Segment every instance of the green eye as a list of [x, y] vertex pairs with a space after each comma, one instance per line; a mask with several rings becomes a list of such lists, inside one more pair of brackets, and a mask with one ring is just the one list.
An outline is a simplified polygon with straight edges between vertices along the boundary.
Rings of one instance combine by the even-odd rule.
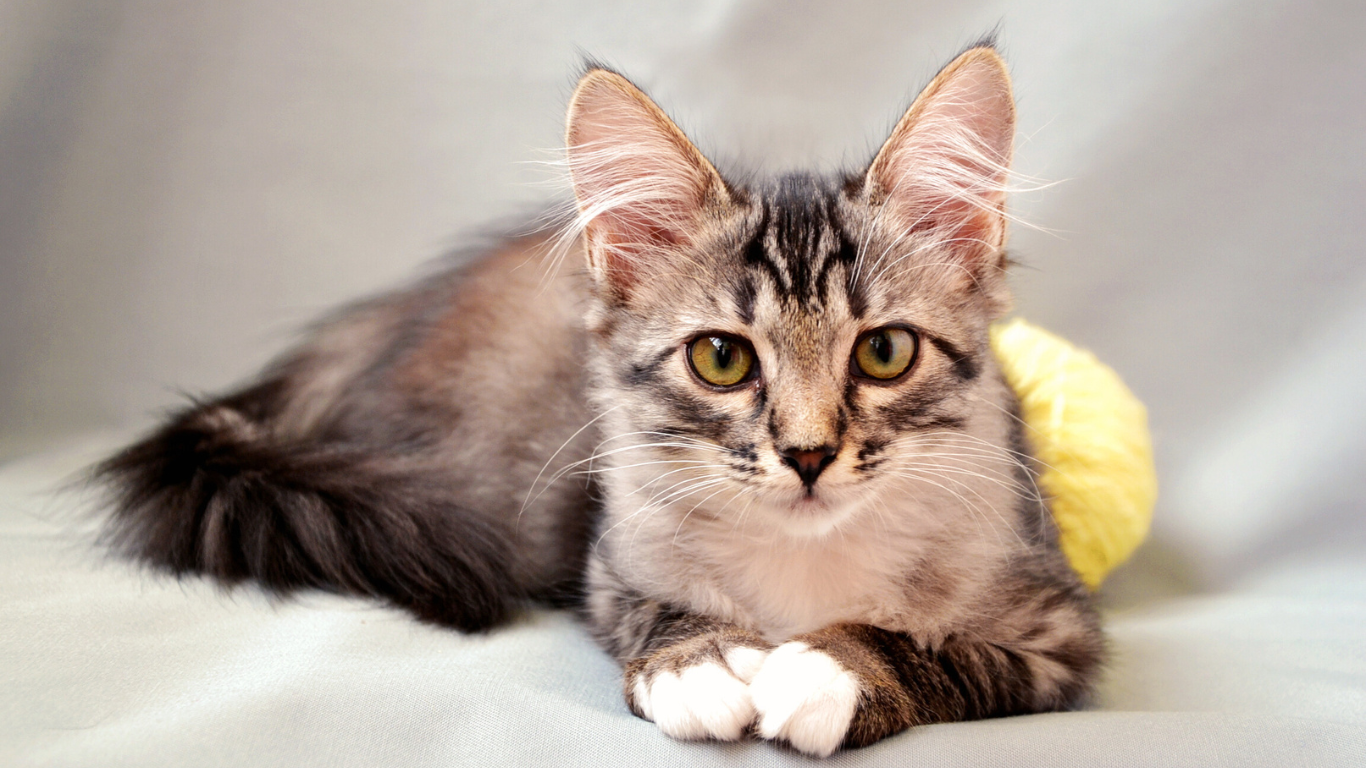
[[688, 348], [688, 356], [694, 371], [701, 379], [715, 386], [728, 387], [744, 382], [750, 375], [754, 366], [754, 355], [748, 344], [736, 338], [724, 336], [705, 336], [692, 341]]
[[917, 337], [910, 331], [902, 328], [888, 327], [866, 333], [859, 338], [854, 348], [853, 357], [855, 373], [876, 379], [887, 380], [899, 376], [909, 368], [915, 359], [918, 346]]

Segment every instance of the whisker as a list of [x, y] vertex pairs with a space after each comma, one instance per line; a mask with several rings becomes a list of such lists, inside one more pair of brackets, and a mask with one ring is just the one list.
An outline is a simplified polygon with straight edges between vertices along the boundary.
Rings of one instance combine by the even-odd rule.
[[[686, 479], [675, 484], [649, 498], [634, 511], [609, 527], [598, 537], [594, 544], [595, 548], [610, 532], [647, 511], [652, 512], [662, 508], [663, 502], [668, 499], [654, 500], [661, 494], [689, 493], [694, 491], [697, 484], [718, 483], [725, 479], [718, 476], [711, 476], [700, 479], [694, 478]], [[673, 490], [682, 486], [687, 486], [680, 491]], [[689, 482], [695, 485], [689, 486]]]
[[[672, 545], [676, 547], [679, 534], [683, 526], [694, 511], [700, 506], [724, 491], [727, 490], [723, 487], [714, 492], [692, 506], [679, 522], [674, 534]], [[724, 505], [721, 510], [724, 510]]]
[[617, 405], [606, 410], [591, 419], [576, 431], [558, 447], [545, 462], [530, 486], [519, 510], [517, 528], [520, 524], [520, 520], [528, 505], [530, 497], [545, 471], [558, 455], [576, 438], [596, 422], [623, 406]]
[[587, 464], [591, 465], [596, 460], [634, 450], [642, 450], [650, 448], [669, 447], [688, 449], [696, 446], [684, 443], [647, 443], [643, 444], [630, 445], [604, 452], [596, 452], [585, 458], [566, 465], [558, 470], [546, 483], [540, 492], [528, 502], [524, 502], [523, 509], [529, 503], [534, 503], [557, 481], [580, 466]]
[[[896, 476], [917, 482], [924, 482], [935, 486], [954, 496], [968, 509], [985, 520], [987, 518], [981, 508], [951, 488], [919, 473], [909, 472], [907, 473], [892, 473]], [[978, 497], [1002, 523], [1004, 528], [1010, 532], [1021, 546], [1026, 546], [1019, 534], [994, 505], [978, 492], [965, 484], [943, 476], [935, 476], [960, 487]], [[1001, 540], [1001, 532], [999, 528], [993, 527], [999, 544]]]

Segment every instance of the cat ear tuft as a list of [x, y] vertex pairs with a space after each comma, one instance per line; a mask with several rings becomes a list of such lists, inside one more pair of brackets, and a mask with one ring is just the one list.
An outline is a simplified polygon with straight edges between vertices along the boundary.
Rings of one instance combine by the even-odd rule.
[[968, 49], [942, 70], [921, 93], [897, 125], [867, 171], [865, 180], [871, 201], [888, 207], [883, 216], [901, 233], [924, 232], [942, 240], [977, 280], [1001, 281], [1006, 233], [1005, 199], [1015, 126], [1015, 112], [1010, 81], [1004, 62], [991, 46]]
[[716, 170], [656, 104], [624, 77], [604, 68], [592, 68], [581, 78], [569, 105], [566, 136], [568, 161], [580, 218], [586, 239], [590, 268], [599, 283], [623, 296], [643, 277], [653, 257], [690, 243], [707, 205], [726, 198], [725, 186]]

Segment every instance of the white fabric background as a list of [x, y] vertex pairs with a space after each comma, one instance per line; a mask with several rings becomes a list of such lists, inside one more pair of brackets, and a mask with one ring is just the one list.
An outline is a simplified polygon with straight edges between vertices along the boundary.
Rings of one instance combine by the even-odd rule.
[[438, 254], [516, 221], [556, 192], [538, 161], [553, 157], [580, 48], [622, 68], [652, 93], [724, 168], [836, 167], [865, 161], [917, 88], [960, 48], [999, 23], [1020, 100], [1019, 172], [1057, 185], [1016, 197], [1015, 211], [1045, 231], [1015, 228], [1019, 312], [1090, 348], [1115, 367], [1150, 406], [1163, 489], [1152, 541], [1106, 589], [1117, 660], [1097, 708], [1089, 712], [925, 729], [841, 760], [1032, 763], [1315, 764], [1366, 762], [1366, 344], [1366, 6], [1359, 2], [944, 2], [856, 3], [728, 2], [575, 4], [265, 0], [213, 3], [0, 0], [0, 462], [0, 633], [0, 765], [456, 764], [555, 756], [569, 762], [799, 761], [769, 746], [670, 745], [619, 705], [616, 672], [566, 617], [546, 613], [482, 638], [432, 631], [364, 603], [319, 597], [273, 607], [248, 590], [225, 597], [202, 583], [169, 584], [99, 559], [74, 521], [92, 502], [45, 492], [68, 472], [128, 435], [185, 392], [214, 391], [246, 376], [291, 341], [293, 329], [333, 304], [405, 279]]

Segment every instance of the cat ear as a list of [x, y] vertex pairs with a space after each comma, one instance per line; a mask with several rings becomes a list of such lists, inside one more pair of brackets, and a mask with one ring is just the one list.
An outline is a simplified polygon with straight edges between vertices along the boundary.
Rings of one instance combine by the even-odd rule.
[[581, 78], [569, 106], [566, 137], [568, 161], [581, 221], [585, 232], [590, 268], [599, 282], [622, 296], [650, 270], [650, 261], [692, 241], [707, 206], [727, 200], [726, 187], [717, 171], [654, 102], [622, 76], [604, 69], [592, 69]]
[[991, 47], [976, 47], [960, 55], [937, 75], [906, 112], [870, 166], [865, 179], [871, 201], [886, 206], [882, 216], [899, 233], [923, 232], [941, 240], [980, 285], [1000, 283], [999, 291], [1003, 292], [1004, 247], [1006, 234], [1005, 191], [1013, 144], [1015, 113], [1009, 77], [1004, 62]]

